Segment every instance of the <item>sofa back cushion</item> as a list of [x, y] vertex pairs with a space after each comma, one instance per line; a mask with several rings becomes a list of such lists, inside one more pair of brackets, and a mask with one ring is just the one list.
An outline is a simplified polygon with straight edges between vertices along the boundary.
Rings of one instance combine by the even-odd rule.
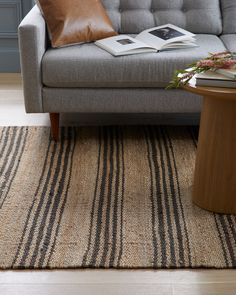
[[121, 33], [138, 33], [145, 29], [164, 24], [171, 23], [195, 33], [202, 33], [219, 35], [222, 31], [221, 13], [220, 6], [220, 0], [102, 0], [103, 3], [111, 19], [116, 30]]
[[236, 0], [221, 0], [222, 9], [223, 19], [223, 33], [226, 34], [232, 34], [236, 33]]

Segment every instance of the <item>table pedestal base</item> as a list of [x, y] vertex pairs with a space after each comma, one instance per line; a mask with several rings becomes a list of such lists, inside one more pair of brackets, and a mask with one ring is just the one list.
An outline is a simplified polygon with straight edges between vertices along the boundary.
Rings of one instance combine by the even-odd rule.
[[200, 131], [198, 145], [193, 192], [193, 202], [200, 207], [207, 210], [222, 213], [236, 213], [236, 101], [232, 100], [213, 97], [204, 97], [203, 109], [201, 117]]

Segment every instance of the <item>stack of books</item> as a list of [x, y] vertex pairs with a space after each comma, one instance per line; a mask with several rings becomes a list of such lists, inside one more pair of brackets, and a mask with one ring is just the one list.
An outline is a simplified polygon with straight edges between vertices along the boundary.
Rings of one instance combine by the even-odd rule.
[[196, 86], [206, 86], [215, 87], [232, 88], [236, 88], [236, 67], [235, 67], [231, 69], [218, 69], [214, 71], [208, 71], [204, 73], [198, 74], [195, 76], [196, 80]]

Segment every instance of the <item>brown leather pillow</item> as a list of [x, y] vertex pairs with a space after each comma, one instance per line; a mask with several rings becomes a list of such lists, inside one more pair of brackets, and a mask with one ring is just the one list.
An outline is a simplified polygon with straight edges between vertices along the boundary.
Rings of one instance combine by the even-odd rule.
[[112, 26], [112, 24], [100, 0], [37, 0], [38, 3], [46, 21], [51, 39], [52, 47], [59, 47], [84, 42], [90, 42], [112, 36], [117, 35]]

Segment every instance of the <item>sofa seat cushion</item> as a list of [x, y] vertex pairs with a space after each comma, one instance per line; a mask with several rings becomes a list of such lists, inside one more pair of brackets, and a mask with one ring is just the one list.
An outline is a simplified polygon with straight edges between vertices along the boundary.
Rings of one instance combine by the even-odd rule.
[[57, 49], [51, 49], [47, 50], [43, 58], [42, 65], [42, 77], [44, 85], [50, 87], [69, 87], [67, 88], [79, 87], [157, 87], [161, 88], [167, 86], [172, 77], [175, 70], [184, 68], [191, 63], [207, 56], [211, 52], [217, 52], [226, 50], [224, 44], [217, 36], [211, 35], [197, 35], [197, 40], [199, 47], [194, 48], [153, 53], [141, 54], [119, 57], [114, 57], [105, 51], [99, 48], [92, 43]]
[[225, 34], [227, 35], [223, 35], [222, 34], [221, 39], [225, 45], [228, 50], [232, 52], [236, 52], [236, 34]]

